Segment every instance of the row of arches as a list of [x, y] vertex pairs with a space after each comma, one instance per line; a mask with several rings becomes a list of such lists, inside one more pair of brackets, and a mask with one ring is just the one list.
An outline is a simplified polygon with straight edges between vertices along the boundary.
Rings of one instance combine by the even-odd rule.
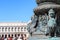
[[0, 27], [0, 32], [27, 32], [27, 27]]
[[3, 37], [7, 37], [5, 38], [12, 37], [16, 37], [26, 35], [27, 38], [27, 34], [0, 34], [0, 38]]

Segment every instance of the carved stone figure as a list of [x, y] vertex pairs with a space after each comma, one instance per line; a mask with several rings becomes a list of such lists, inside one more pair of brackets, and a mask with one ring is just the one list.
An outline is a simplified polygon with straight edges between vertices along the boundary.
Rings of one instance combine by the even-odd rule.
[[29, 32], [32, 36], [32, 33], [36, 31], [36, 28], [38, 24], [38, 17], [35, 15], [33, 15], [31, 19], [31, 22], [27, 25], [29, 26], [28, 29]]
[[53, 9], [50, 9], [48, 13], [48, 21], [47, 26], [49, 27], [48, 30], [50, 30], [46, 32], [49, 33], [50, 33], [51, 36], [55, 36], [54, 35], [56, 31], [55, 32], [56, 28], [56, 24], [55, 13]]

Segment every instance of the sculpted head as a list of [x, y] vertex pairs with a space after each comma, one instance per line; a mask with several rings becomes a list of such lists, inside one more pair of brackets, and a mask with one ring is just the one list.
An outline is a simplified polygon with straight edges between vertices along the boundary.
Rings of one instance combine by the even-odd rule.
[[52, 18], [56, 17], [55, 16], [55, 11], [52, 9], [51, 8], [48, 12], [48, 16]]

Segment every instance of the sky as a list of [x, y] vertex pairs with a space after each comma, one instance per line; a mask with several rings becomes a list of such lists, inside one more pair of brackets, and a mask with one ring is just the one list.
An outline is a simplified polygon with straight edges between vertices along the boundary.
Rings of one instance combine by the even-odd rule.
[[34, 14], [33, 10], [36, 6], [36, 0], [0, 0], [0, 22], [27, 22], [32, 18], [30, 17]]

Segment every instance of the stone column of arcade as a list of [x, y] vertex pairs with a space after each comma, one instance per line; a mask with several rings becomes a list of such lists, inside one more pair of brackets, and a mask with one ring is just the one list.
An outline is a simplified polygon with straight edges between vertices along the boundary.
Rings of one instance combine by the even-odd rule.
[[[32, 29], [35, 30], [34, 32], [31, 33], [29, 37], [28, 40], [59, 40], [60, 38], [59, 37], [52, 37], [52, 38], [49, 38], [50, 37], [45, 35], [46, 31], [45, 30], [47, 29], [48, 26], [46, 28], [45, 25], [47, 25], [47, 22], [48, 20], [47, 19], [48, 19], [48, 12], [50, 9], [53, 9], [55, 12], [57, 14], [60, 11], [60, 1], [59, 0], [56, 1], [56, 0], [36, 0], [36, 2], [38, 6], [36, 8], [34, 8], [34, 15], [36, 15], [37, 17], [38, 22], [35, 20], [35, 17], [34, 17], [34, 21], [33, 20], [31, 20], [31, 23], [28, 24], [28, 31], [29, 31], [29, 34], [31, 32]], [[45, 17], [46, 18], [46, 20], [43, 20], [43, 16], [45, 16], [45, 14], [47, 14], [47, 16]], [[40, 19], [39, 19], [40, 17], [39, 17], [41, 15], [42, 18], [42, 21], [40, 21]], [[36, 34], [34, 34], [36, 32], [36, 30], [41, 30], [37, 32]], [[38, 34], [38, 32], [41, 32]], [[33, 26], [32, 24], [34, 24]], [[43, 25], [41, 26], [41, 24]], [[42, 23], [39, 22], [42, 22]], [[46, 21], [44, 22], [44, 21]], [[46, 24], [44, 25], [44, 24]], [[36, 27], [34, 28], [34, 27]], [[42, 35], [42, 34], [44, 34]], [[47, 20], [47, 21], [46, 20]], [[33, 23], [34, 22], [34, 23]], [[46, 23], [45, 22], [46, 22]], [[58, 26], [58, 25], [57, 25]], [[30, 29], [30, 30], [29, 30]], [[44, 32], [43, 31], [44, 31]], [[32, 35], [32, 36], [31, 36]]]

